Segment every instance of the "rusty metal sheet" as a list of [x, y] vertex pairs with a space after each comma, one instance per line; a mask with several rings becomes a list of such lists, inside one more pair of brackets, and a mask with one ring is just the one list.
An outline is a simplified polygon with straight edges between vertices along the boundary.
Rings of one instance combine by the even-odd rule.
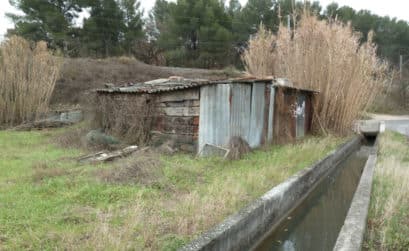
[[264, 114], [266, 102], [265, 101], [265, 90], [266, 84], [260, 83], [254, 83], [252, 86], [251, 104], [251, 108], [250, 127], [248, 135], [248, 142], [251, 147], [257, 147], [261, 145], [264, 126]]
[[275, 101], [275, 97], [276, 93], [275, 86], [271, 85], [270, 99], [269, 106], [269, 111], [268, 126], [267, 141], [268, 143], [272, 143], [273, 141], [274, 121]]
[[230, 137], [238, 136], [249, 142], [249, 136], [251, 113], [251, 105], [252, 89], [252, 85], [244, 84], [231, 84], [231, 97], [230, 106], [231, 110], [230, 115]]
[[200, 90], [200, 106], [199, 129], [199, 153], [205, 144], [210, 144], [218, 146], [225, 146], [229, 140], [230, 130], [230, 102], [229, 104], [230, 96], [230, 84], [219, 84], [217, 85], [212, 85], [202, 86]]
[[296, 104], [296, 108], [295, 112], [296, 118], [296, 138], [299, 139], [304, 137], [305, 135], [305, 127], [306, 121], [305, 117], [306, 105], [306, 97], [305, 95], [300, 93], [300, 94], [297, 95]]

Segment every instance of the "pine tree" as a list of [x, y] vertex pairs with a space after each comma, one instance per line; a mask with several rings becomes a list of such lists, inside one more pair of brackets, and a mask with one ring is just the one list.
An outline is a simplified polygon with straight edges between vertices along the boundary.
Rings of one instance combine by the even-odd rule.
[[[167, 57], [171, 64], [207, 67], [213, 67], [226, 64], [229, 59], [229, 55], [232, 50], [232, 46], [231, 19], [226, 10], [223, 2], [216, 0], [179, 0], [175, 3], [167, 3], [169, 14], [165, 11], [161, 11], [162, 16], [157, 16], [157, 20], [161, 23], [160, 32], [159, 45], [167, 50]], [[156, 15], [160, 9], [158, 3], [163, 4], [161, 0], [157, 1]]]
[[125, 29], [124, 18], [124, 14], [115, 0], [93, 0], [91, 7], [90, 17], [84, 21], [82, 40], [86, 45], [92, 55], [106, 57], [121, 54], [122, 50], [120, 46], [121, 42], [123, 39]]
[[123, 18], [124, 16], [124, 32], [123, 36], [124, 36], [123, 46], [125, 51], [130, 54], [132, 48], [136, 43], [136, 42], [144, 37], [143, 26], [144, 24], [142, 20], [143, 13], [140, 9], [140, 2], [136, 0], [121, 0], [120, 4], [122, 9], [124, 13]]
[[64, 42], [67, 38], [71, 26], [72, 26], [74, 18], [76, 18], [81, 11], [81, 7], [84, 4], [82, 0], [10, 0], [11, 5], [23, 12], [25, 15], [19, 15], [8, 13], [7, 16], [15, 23], [15, 27], [11, 33], [21, 36], [29, 40], [36, 41], [42, 40], [47, 41], [48, 45], [53, 48], [63, 48]]

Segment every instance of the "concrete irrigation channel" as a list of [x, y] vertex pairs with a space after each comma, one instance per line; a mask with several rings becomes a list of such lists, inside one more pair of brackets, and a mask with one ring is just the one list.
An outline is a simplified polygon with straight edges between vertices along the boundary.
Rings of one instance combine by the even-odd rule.
[[180, 250], [289, 250], [360, 250], [365, 229], [371, 189], [373, 172], [376, 161], [376, 135], [371, 134], [367, 137], [358, 135], [331, 153], [327, 157], [308, 168], [300, 172], [271, 190], [236, 214], [231, 216], [211, 230], [184, 247]]

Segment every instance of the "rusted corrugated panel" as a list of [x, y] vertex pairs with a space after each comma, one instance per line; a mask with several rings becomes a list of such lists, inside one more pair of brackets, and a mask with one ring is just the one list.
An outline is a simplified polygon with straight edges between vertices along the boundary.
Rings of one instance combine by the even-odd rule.
[[266, 84], [260, 83], [255, 83], [252, 85], [251, 106], [250, 128], [248, 136], [248, 142], [251, 147], [256, 147], [261, 145], [262, 141], [262, 137], [264, 125], [264, 111], [266, 102], [265, 101], [265, 90]]
[[308, 95], [307, 96], [306, 102], [305, 117], [306, 117], [305, 130], [306, 134], [310, 133], [311, 131], [312, 122], [313, 114], [312, 104], [314, 95], [310, 94]]
[[267, 139], [268, 143], [272, 143], [273, 141], [274, 122], [275, 102], [275, 97], [276, 93], [275, 88], [272, 84], [271, 86], [270, 96], [269, 107], [269, 111], [268, 124], [268, 128]]
[[299, 139], [304, 137], [305, 133], [305, 126], [306, 122], [305, 118], [306, 118], [305, 114], [306, 108], [306, 95], [302, 94], [303, 93], [298, 93], [296, 101], [296, 108], [295, 112], [296, 120], [296, 138]]
[[230, 105], [231, 109], [230, 118], [230, 137], [238, 136], [249, 142], [250, 138], [249, 137], [250, 124], [251, 112], [251, 95], [252, 85], [244, 84], [231, 84], [231, 101]]
[[229, 128], [230, 124], [229, 122], [230, 114], [230, 84], [218, 84], [214, 85], [202, 86], [200, 92], [200, 106], [199, 129], [199, 153], [205, 144], [211, 144], [221, 146], [225, 145], [229, 139], [230, 132]]

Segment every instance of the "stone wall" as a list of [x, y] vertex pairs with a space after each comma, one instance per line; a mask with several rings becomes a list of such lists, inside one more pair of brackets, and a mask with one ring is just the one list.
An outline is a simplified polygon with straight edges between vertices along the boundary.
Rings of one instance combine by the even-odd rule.
[[[100, 126], [105, 130], [129, 140], [133, 140], [133, 132], [148, 132], [149, 136], [143, 140], [145, 144], [159, 146], [165, 143], [176, 149], [189, 152], [196, 152], [198, 135], [200, 106], [200, 88], [189, 89], [151, 94], [130, 93], [99, 93], [97, 100], [97, 119]], [[133, 142], [140, 144], [142, 142]]]

